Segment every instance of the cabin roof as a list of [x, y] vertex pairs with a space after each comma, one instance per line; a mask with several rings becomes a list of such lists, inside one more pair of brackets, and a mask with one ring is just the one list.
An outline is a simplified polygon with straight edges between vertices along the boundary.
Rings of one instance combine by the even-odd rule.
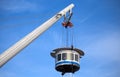
[[84, 52], [82, 50], [75, 48], [56, 48], [58, 49], [54, 49], [52, 53], [51, 51], [51, 56], [55, 58], [55, 54], [62, 50], [73, 50], [77, 52], [82, 56], [84, 56]]

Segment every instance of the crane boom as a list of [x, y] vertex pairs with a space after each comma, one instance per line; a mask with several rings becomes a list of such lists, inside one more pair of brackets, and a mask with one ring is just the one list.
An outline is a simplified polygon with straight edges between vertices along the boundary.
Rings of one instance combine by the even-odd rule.
[[74, 4], [71, 4], [65, 8], [61, 11], [45, 22], [37, 28], [23, 38], [12, 46], [5, 51], [0, 55], [0, 67], [1, 67], [12, 58], [16, 55], [27, 46], [34, 40], [39, 36], [50, 27], [64, 15], [74, 7]]

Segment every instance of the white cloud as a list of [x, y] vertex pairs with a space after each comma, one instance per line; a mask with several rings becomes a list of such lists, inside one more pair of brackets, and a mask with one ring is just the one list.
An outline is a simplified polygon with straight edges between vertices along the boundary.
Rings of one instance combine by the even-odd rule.
[[84, 18], [79, 22], [82, 23], [86, 22], [89, 18], [93, 16], [93, 14], [90, 14]]
[[115, 33], [117, 32], [106, 35], [101, 36], [101, 38], [99, 38], [95, 41], [93, 41], [92, 45], [90, 45], [88, 49], [91, 50], [90, 54], [92, 58], [93, 56], [96, 60], [96, 58], [98, 59], [102, 59], [106, 60], [104, 59], [111, 61], [120, 61], [119, 54], [120, 56], [120, 46], [119, 48], [120, 44], [120, 37], [119, 33]]
[[2, 0], [0, 3], [1, 7], [0, 5], [0, 8], [7, 11], [19, 12], [20, 11], [27, 11], [25, 10], [29, 11], [34, 10], [36, 9], [36, 5], [32, 3], [25, 0]]
[[118, 77], [120, 72], [119, 73], [120, 65], [119, 67], [120, 63], [120, 37], [119, 33], [120, 33], [119, 31], [115, 31], [111, 32], [107, 32], [101, 35], [97, 34], [99, 35], [95, 35], [91, 37], [90, 36], [88, 37], [95, 40], [87, 40], [91, 42], [87, 43], [86, 47], [85, 48], [85, 52], [86, 52], [84, 57], [82, 59], [81, 65], [82, 69], [81, 70], [82, 76], [90, 75], [88, 76], [93, 77]]
[[0, 71], [0, 77], [16, 77], [18, 76], [14, 73], [10, 71], [6, 70], [2, 71]]

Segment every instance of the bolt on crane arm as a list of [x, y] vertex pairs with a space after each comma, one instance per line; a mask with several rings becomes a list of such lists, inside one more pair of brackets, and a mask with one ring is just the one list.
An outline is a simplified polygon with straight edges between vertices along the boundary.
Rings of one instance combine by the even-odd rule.
[[71, 4], [64, 9], [55, 15], [40, 26], [27, 35], [19, 41], [5, 51], [1, 54], [0, 55], [0, 67], [1, 67], [12, 58], [16, 55], [27, 46], [39, 36], [50, 27], [56, 22], [64, 15], [71, 10], [74, 6], [74, 4]]

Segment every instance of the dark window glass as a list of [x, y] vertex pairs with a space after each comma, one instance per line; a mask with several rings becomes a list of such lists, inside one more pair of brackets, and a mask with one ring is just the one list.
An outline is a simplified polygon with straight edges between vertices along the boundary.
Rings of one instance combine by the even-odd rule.
[[74, 54], [71, 54], [71, 60], [74, 60]]
[[67, 58], [67, 54], [66, 53], [62, 53], [62, 60], [66, 60]]
[[58, 54], [58, 61], [62, 60], [61, 59], [61, 54]]
[[75, 61], [78, 61], [78, 56], [79, 55], [75, 54]]

